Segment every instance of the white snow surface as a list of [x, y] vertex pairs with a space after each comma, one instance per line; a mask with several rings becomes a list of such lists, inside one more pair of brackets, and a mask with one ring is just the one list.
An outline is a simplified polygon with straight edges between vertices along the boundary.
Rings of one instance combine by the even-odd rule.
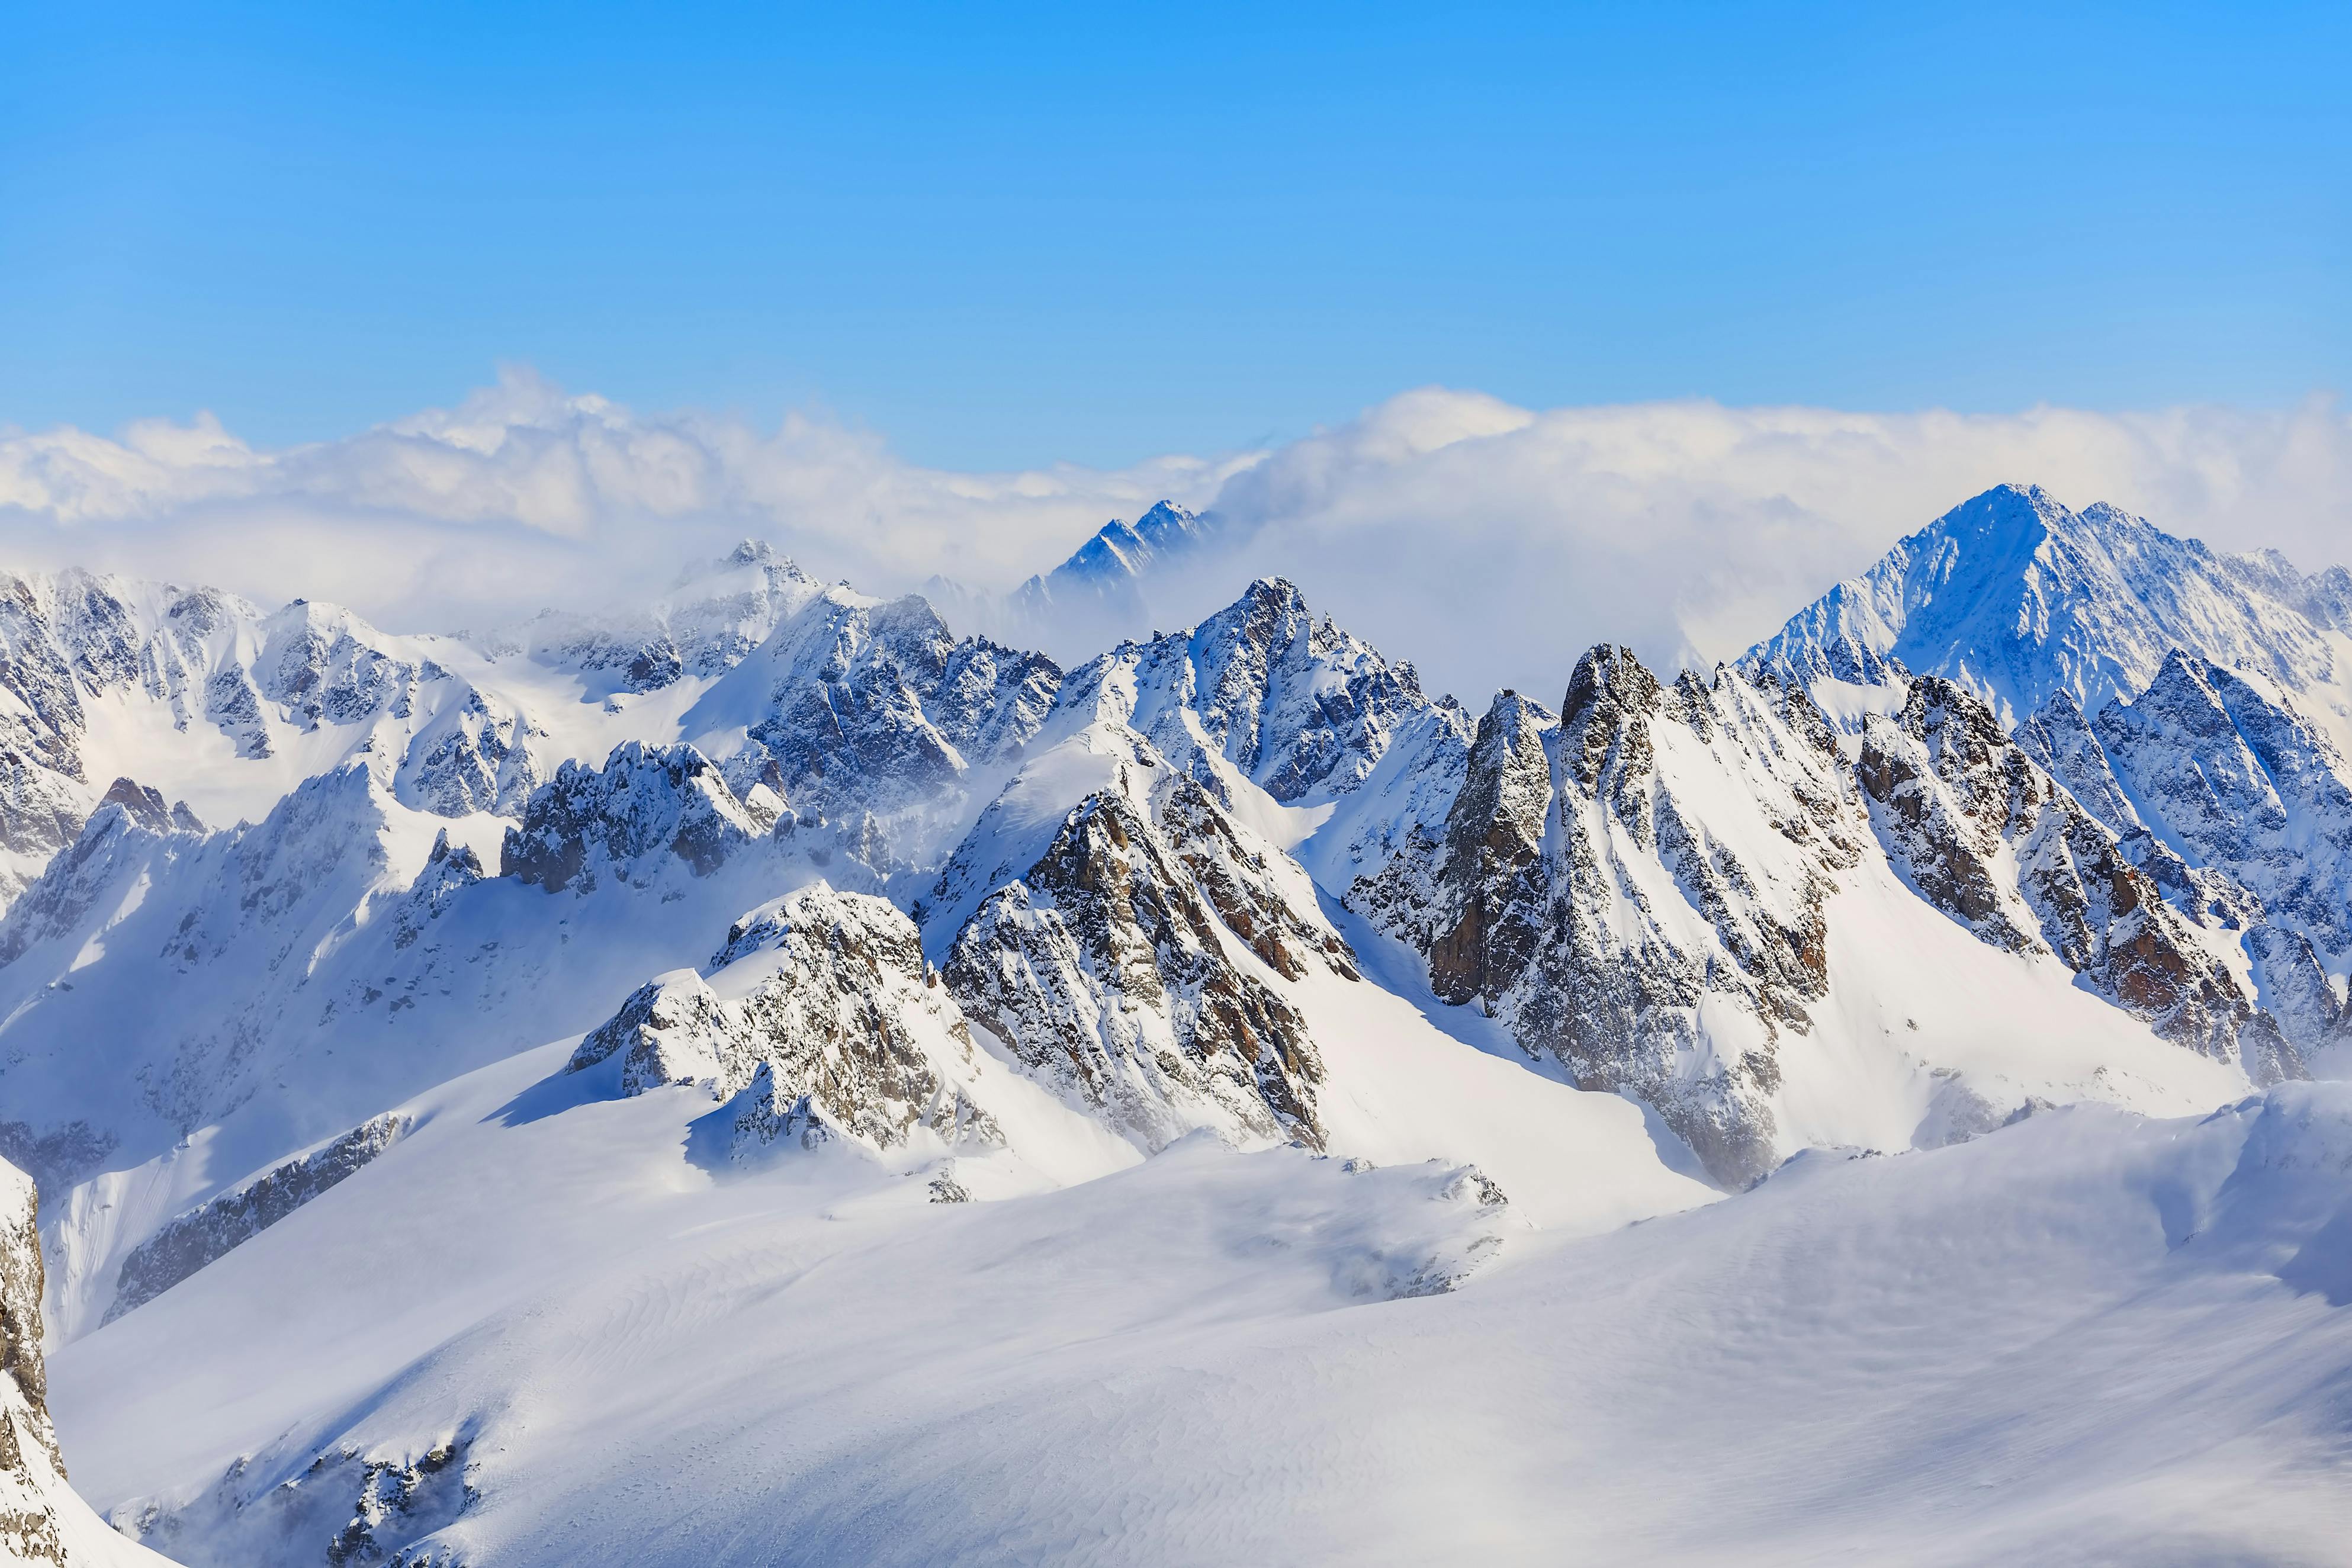
[[[476, 1502], [417, 1537], [394, 1510], [377, 1533], [425, 1560], [511, 1563], [1562, 1561], [2332, 1561], [2352, 1523], [2340, 1391], [2352, 1373], [2352, 1090], [2296, 1084], [2206, 1117], [2151, 1121], [2095, 1107], [2052, 1113], [1958, 1147], [1891, 1160], [1811, 1154], [1748, 1194], [1599, 1236], [1483, 1219], [1442, 1164], [1359, 1169], [1282, 1149], [1239, 1154], [1198, 1136], [1135, 1169], [1018, 1202], [934, 1205], [856, 1163], [817, 1161], [716, 1181], [679, 1157], [690, 1091], [583, 1103], [550, 1090], [562, 1045], [489, 1068], [414, 1105], [420, 1130], [374, 1165], [165, 1298], [58, 1355], [55, 1405], [83, 1488], [191, 1563], [320, 1562], [304, 1521], [338, 1521], [353, 1464], [401, 1465], [458, 1444]], [[1387, 1299], [1465, 1228], [1502, 1236], [1498, 1258], [1454, 1293]], [[387, 1290], [386, 1258], [433, 1258]]]

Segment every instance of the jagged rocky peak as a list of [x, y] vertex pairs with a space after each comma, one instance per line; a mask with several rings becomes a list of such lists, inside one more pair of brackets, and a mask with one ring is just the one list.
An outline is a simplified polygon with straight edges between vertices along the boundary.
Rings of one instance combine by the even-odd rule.
[[2166, 900], [2155, 879], [2131, 860], [2118, 834], [2089, 814], [2005, 733], [1987, 704], [1955, 683], [1927, 676], [1913, 684], [1898, 720], [1872, 716], [1865, 728], [1857, 770], [1882, 846], [1920, 895], [1991, 945], [2020, 953], [2053, 953], [2088, 985], [2178, 1044], [2240, 1065], [2258, 1085], [2305, 1075], [2300, 1056], [2242, 986], [2226, 956], [2229, 938], [2202, 929]]
[[1204, 1125], [1232, 1138], [1324, 1141], [1313, 1104], [1323, 1073], [1320, 1054], [1280, 983], [1327, 975], [1356, 979], [1355, 957], [1318, 910], [1313, 886], [1298, 865], [1235, 819], [1211, 788], [1177, 768], [1143, 736], [1117, 723], [1095, 723], [1034, 759], [974, 825], [933, 892], [926, 919], [943, 951], [942, 972], [969, 1016], [990, 1030], [1029, 1070], [1148, 1151]]
[[968, 1015], [989, 1028], [1029, 1069], [1102, 1115], [1115, 1130], [1154, 1151], [1204, 1123], [1260, 1139], [1297, 1139], [1318, 1148], [1324, 1138], [1313, 1109], [1323, 1065], [1302, 1016], [1273, 988], [1235, 963], [1210, 907], [1151, 823], [1120, 795], [1103, 792], [1076, 808], [1043, 858], [1021, 879], [992, 893], [957, 935], [943, 971]]
[[1801, 683], [1898, 684], [1906, 668], [1950, 679], [1984, 699], [2006, 724], [2039, 710], [2062, 689], [2088, 713], [2148, 685], [2171, 649], [2187, 648], [2227, 668], [2259, 673], [2294, 693], [2328, 687], [2346, 679], [2327, 634], [2339, 628], [2336, 574], [2305, 577], [2276, 553], [2232, 556], [2164, 532], [2144, 520], [2102, 502], [2074, 513], [2038, 487], [2002, 485], [1972, 499], [1898, 543], [1864, 574], [1837, 585], [1743, 658], [1743, 666]]
[[751, 742], [727, 761], [730, 776], [742, 782], [772, 765], [790, 797], [832, 817], [864, 811], [918, 816], [955, 796], [972, 766], [1012, 763], [1039, 730], [1061, 683], [1061, 669], [1043, 655], [1008, 648], [982, 638], [957, 639], [928, 603], [914, 595], [885, 603], [835, 586], [816, 596], [700, 699], [683, 721], [684, 733], [742, 730]]
[[1477, 727], [1462, 787], [1441, 832], [1420, 833], [1380, 875], [1357, 880], [1346, 901], [1425, 956], [1433, 984], [1447, 1000], [1479, 1001], [1530, 1053], [1556, 1056], [1586, 1088], [1625, 1090], [1652, 1103], [1726, 1185], [1740, 1185], [1770, 1169], [1780, 1154], [1771, 1100], [1780, 1083], [1776, 1041], [1782, 1031], [1810, 1028], [1809, 1006], [1826, 990], [1826, 904], [1836, 871], [1854, 864], [1866, 834], [1827, 721], [1801, 690], [1723, 669], [1663, 683], [1627, 649], [1602, 645], [1585, 655], [1571, 675], [1558, 721], [1516, 692], [1499, 697]]
[[1349, 901], [1393, 933], [1404, 933], [1426, 959], [1431, 986], [1441, 1000], [1457, 1005], [1501, 995], [1526, 969], [1542, 935], [1541, 914], [1548, 903], [1542, 849], [1552, 798], [1551, 761], [1546, 743], [1559, 725], [1556, 717], [1516, 691], [1506, 689], [1477, 724], [1459, 791], [1437, 837], [1421, 829], [1379, 876], [1358, 883]]
[[2302, 930], [2339, 967], [2352, 959], [2352, 772], [2326, 734], [2276, 691], [2266, 693], [2255, 680], [2175, 652], [2146, 691], [2128, 703], [2112, 703], [2095, 722], [2110, 767], [2126, 784], [2152, 829], [2197, 865], [2222, 869], [2260, 897], [2267, 916]]
[[1067, 727], [1112, 721], [1142, 731], [1171, 759], [1198, 773], [1195, 758], [1213, 752], [1282, 804], [1312, 805], [1340, 796], [1365, 782], [1402, 729], [1432, 708], [1412, 665], [1392, 662], [1326, 616], [1313, 616], [1299, 591], [1286, 580], [1258, 580], [1239, 599], [1193, 629], [1121, 646], [1073, 673], [1063, 693], [1058, 718]]
[[686, 679], [713, 679], [733, 668], [773, 634], [777, 627], [822, 593], [824, 586], [763, 541], [746, 539], [723, 558], [687, 568], [667, 593], [650, 605], [589, 614], [551, 610], [542, 612], [514, 636], [486, 640], [496, 657], [525, 651], [537, 663], [581, 675], [595, 694], [652, 692]]
[[84, 920], [110, 898], [124, 898], [140, 879], [165, 881], [164, 868], [185, 862], [198, 879], [184, 918], [161, 956], [184, 972], [214, 959], [248, 934], [289, 921], [339, 921], [377, 890], [390, 865], [386, 842], [392, 805], [362, 763], [353, 763], [302, 782], [260, 822], [209, 835], [190, 832], [170, 816], [157, 828], [120, 801], [95, 812], [72, 847], [54, 858], [0, 920], [0, 965], [16, 962], [37, 945], [62, 941], [80, 942]]
[[2168, 900], [2200, 925], [2241, 931], [2262, 994], [2289, 1040], [2307, 1053], [2331, 1039], [2345, 1016], [2339, 979], [2352, 954], [2352, 774], [2326, 730], [2268, 682], [2174, 649], [2144, 692], [2085, 720], [2063, 693], [2020, 728], [2018, 741], [2094, 815], [2122, 836], [2126, 854], [2155, 879]]
[[719, 768], [691, 745], [655, 746], [630, 741], [616, 747], [601, 768], [569, 761], [527, 801], [520, 825], [506, 830], [501, 873], [556, 893], [569, 888], [588, 893], [604, 875], [632, 885], [648, 884], [674, 858], [697, 876], [709, 875], [739, 847], [769, 836], [792, 818], [783, 798], [767, 785], [756, 783], [739, 799]]
[[142, 785], [127, 776], [117, 778], [100, 799], [100, 806], [119, 805], [141, 826], [156, 833], [184, 832], [203, 833], [204, 826], [184, 802], [167, 804], [162, 793], [151, 786]]
[[737, 921], [709, 977], [688, 969], [659, 976], [631, 995], [613, 1019], [588, 1033], [567, 1065], [575, 1073], [617, 1058], [619, 1091], [633, 1096], [669, 1085], [700, 1085], [725, 1107], [717, 1116], [731, 1152], [740, 1159], [788, 1139], [808, 1145], [841, 1137], [880, 1155], [914, 1147], [932, 1152], [1002, 1143], [1003, 1135], [983, 1105], [989, 1065], [975, 1049], [962, 1015], [923, 956], [919, 934], [908, 916], [879, 898], [835, 890], [820, 882], [753, 910]]
[[1015, 606], [1032, 615], [1041, 614], [1075, 598], [1109, 599], [1127, 595], [1149, 570], [1185, 559], [1202, 548], [1215, 533], [1215, 522], [1168, 500], [1161, 500], [1132, 521], [1112, 519], [1050, 574], [1027, 580], [1015, 594]]
[[[1725, 669], [1663, 686], [1625, 649], [1601, 647], [1581, 659], [1563, 703], [1554, 782], [1558, 822], [1547, 865], [1555, 897], [1546, 940], [1507, 1009], [1523, 1045], [1551, 1049], [1589, 1087], [1628, 1089], [1651, 1101], [1727, 1185], [1749, 1181], [1778, 1160], [1777, 1126], [1769, 1101], [1780, 1084], [1776, 1045], [1782, 1031], [1804, 1032], [1827, 984], [1826, 904], [1836, 873], [1862, 853], [1850, 786], [1810, 704]], [[1718, 1032], [1699, 1016], [1708, 1003], [1750, 1022]]]

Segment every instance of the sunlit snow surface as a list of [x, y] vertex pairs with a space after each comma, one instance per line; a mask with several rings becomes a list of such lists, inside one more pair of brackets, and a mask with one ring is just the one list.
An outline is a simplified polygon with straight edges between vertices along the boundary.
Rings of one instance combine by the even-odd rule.
[[[2334, 1561], [2352, 1524], [2345, 1472], [2352, 1317], [2352, 1089], [2293, 1085], [2202, 1119], [2149, 1121], [2092, 1106], [2049, 1113], [1962, 1146], [1896, 1158], [1807, 1154], [1752, 1193], [1595, 1236], [1576, 1222], [1689, 1201], [1668, 1179], [1629, 1191], [1610, 1118], [1559, 1113], [1559, 1143], [1594, 1154], [1551, 1230], [1512, 1227], [1499, 1258], [1452, 1295], [1381, 1300], [1444, 1226], [1427, 1165], [1356, 1169], [1286, 1148], [1235, 1154], [1201, 1135], [1136, 1168], [1017, 1202], [940, 1205], [851, 1160], [811, 1159], [714, 1180], [682, 1155], [690, 1089], [615, 1103], [543, 1078], [562, 1058], [551, 1048], [485, 1070], [417, 1103], [425, 1125], [382, 1161], [150, 1307], [70, 1346], [53, 1363], [54, 1403], [80, 1489], [121, 1521], [164, 1500], [202, 1536], [156, 1543], [202, 1563], [319, 1561], [279, 1531], [315, 1447], [398, 1462], [461, 1440], [478, 1500], [432, 1538], [456, 1562], [704, 1564], [865, 1562]], [[252, 1462], [226, 1492], [204, 1495], [239, 1456]]]

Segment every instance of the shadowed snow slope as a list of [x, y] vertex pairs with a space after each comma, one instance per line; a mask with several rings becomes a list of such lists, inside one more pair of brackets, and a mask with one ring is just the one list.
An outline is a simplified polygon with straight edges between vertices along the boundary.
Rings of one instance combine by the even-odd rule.
[[[994, 1562], [1817, 1561], [2318, 1561], [2334, 1555], [2352, 1521], [2340, 1477], [2352, 1344], [2344, 1215], [2352, 1212], [2352, 1091], [2294, 1084], [2200, 1121], [2150, 1121], [2094, 1107], [2053, 1113], [1953, 1148], [1889, 1159], [1809, 1154], [1750, 1194], [1599, 1237], [1528, 1231], [1497, 1190], [1451, 1163], [1360, 1168], [1286, 1149], [1238, 1154], [1197, 1137], [1128, 1173], [1016, 1203], [938, 1205], [858, 1160], [802, 1162], [715, 1184], [677, 1156], [690, 1093], [565, 1102], [532, 1082], [562, 1058], [559, 1047], [490, 1069], [412, 1108], [421, 1131], [332, 1193], [156, 1303], [70, 1346], [56, 1360], [55, 1403], [86, 1487], [124, 1525], [198, 1563], [318, 1563], [339, 1531], [389, 1557], [488, 1565]], [[384, 1294], [382, 1258], [430, 1255], [430, 1288]], [[241, 1331], [267, 1301], [272, 1334]]]

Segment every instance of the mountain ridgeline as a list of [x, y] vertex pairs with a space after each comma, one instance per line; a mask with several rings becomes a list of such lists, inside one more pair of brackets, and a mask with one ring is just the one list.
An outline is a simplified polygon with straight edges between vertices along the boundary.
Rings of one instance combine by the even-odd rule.
[[[2347, 1034], [2352, 794], [2330, 704], [2344, 689], [2341, 572], [2305, 579], [2277, 559], [2221, 556], [2104, 507], [2072, 514], [2038, 490], [2000, 489], [1968, 502], [1731, 667], [1670, 677], [1604, 645], [1568, 672], [1557, 708], [1510, 691], [1471, 716], [1272, 581], [1195, 628], [1118, 647], [1076, 668], [949, 630], [924, 601], [864, 599], [749, 544], [635, 619], [542, 616], [517, 633], [467, 639], [394, 638], [317, 604], [267, 616], [226, 595], [71, 574], [12, 580], [9, 843], [55, 850], [0, 920], [0, 1002], [9, 1007], [6, 1149], [58, 1192], [216, 1128], [224, 1182], [352, 1128], [439, 1079], [611, 1017], [651, 973], [697, 966], [744, 910], [814, 883], [909, 910], [955, 1004], [1041, 1083], [1148, 1149], [1195, 1124], [1317, 1144], [1318, 1041], [1282, 990], [1306, 971], [1359, 973], [1332, 910], [1407, 953], [1432, 1005], [1473, 1007], [1581, 1086], [1641, 1100], [1723, 1185], [1748, 1184], [1808, 1142], [1912, 1141], [2102, 1089], [2097, 1062], [1981, 1063], [1979, 1036], [2074, 1027], [2075, 1014], [1904, 1016], [1900, 1038], [1858, 1043], [1854, 988], [1893, 983], [1865, 908], [1895, 888], [2011, 980], [2095, 997], [2138, 1047], [2184, 1053], [2251, 1086], [2304, 1075]], [[1823, 1117], [1825, 1060], [1857, 1048], [1895, 1050], [1910, 1100]], [[252, 821], [214, 829], [144, 780], [221, 799], [293, 752], [310, 767]], [[1199, 532], [1199, 519], [1162, 506], [1097, 552], [1131, 575]], [[770, 1077], [856, 1123], [782, 1056]], [[146, 705], [143, 754], [101, 712]], [[87, 1070], [94, 1037], [134, 1094]], [[85, 753], [102, 751], [123, 781], [100, 794]], [[557, 755], [580, 738], [614, 741], [608, 754]], [[227, 1188], [191, 1180], [184, 1210]], [[748, 1067], [709, 1079], [736, 1094]]]
[[[267, 614], [226, 594], [71, 573], [0, 581], [0, 1149], [40, 1190], [50, 1335], [64, 1342], [149, 1321], [315, 1205], [343, 1205], [439, 1138], [431, 1097], [544, 1058], [532, 1080], [475, 1128], [595, 1116], [726, 1182], [856, 1171], [950, 1205], [1069, 1185], [1199, 1141], [1339, 1159], [1528, 1160], [1496, 1127], [1540, 1126], [1535, 1143], [1612, 1149], [1639, 1215], [1755, 1185], [1806, 1149], [1940, 1149], [2078, 1100], [2181, 1115], [2352, 1064], [2352, 578], [2212, 552], [2116, 511], [2004, 487], [1954, 510], [1733, 664], [1674, 673], [1596, 645], [1542, 695], [1504, 690], [1474, 713], [1311, 607], [1295, 584], [1260, 580], [1207, 620], [1073, 664], [951, 630], [931, 603], [828, 587], [752, 543], [625, 616], [543, 616], [488, 635], [399, 637], [316, 603]], [[275, 1521], [347, 1516], [351, 1561], [404, 1551], [474, 1505], [464, 1431], [396, 1459], [307, 1436], [260, 1470], [238, 1462], [136, 1512], [135, 1531], [185, 1552]], [[1381, 1296], [1450, 1290], [1508, 1240], [1510, 1206], [1552, 1165], [1447, 1166], [1360, 1288]], [[1163, 504], [1031, 586], [1035, 613], [1202, 550], [1209, 524]]]

